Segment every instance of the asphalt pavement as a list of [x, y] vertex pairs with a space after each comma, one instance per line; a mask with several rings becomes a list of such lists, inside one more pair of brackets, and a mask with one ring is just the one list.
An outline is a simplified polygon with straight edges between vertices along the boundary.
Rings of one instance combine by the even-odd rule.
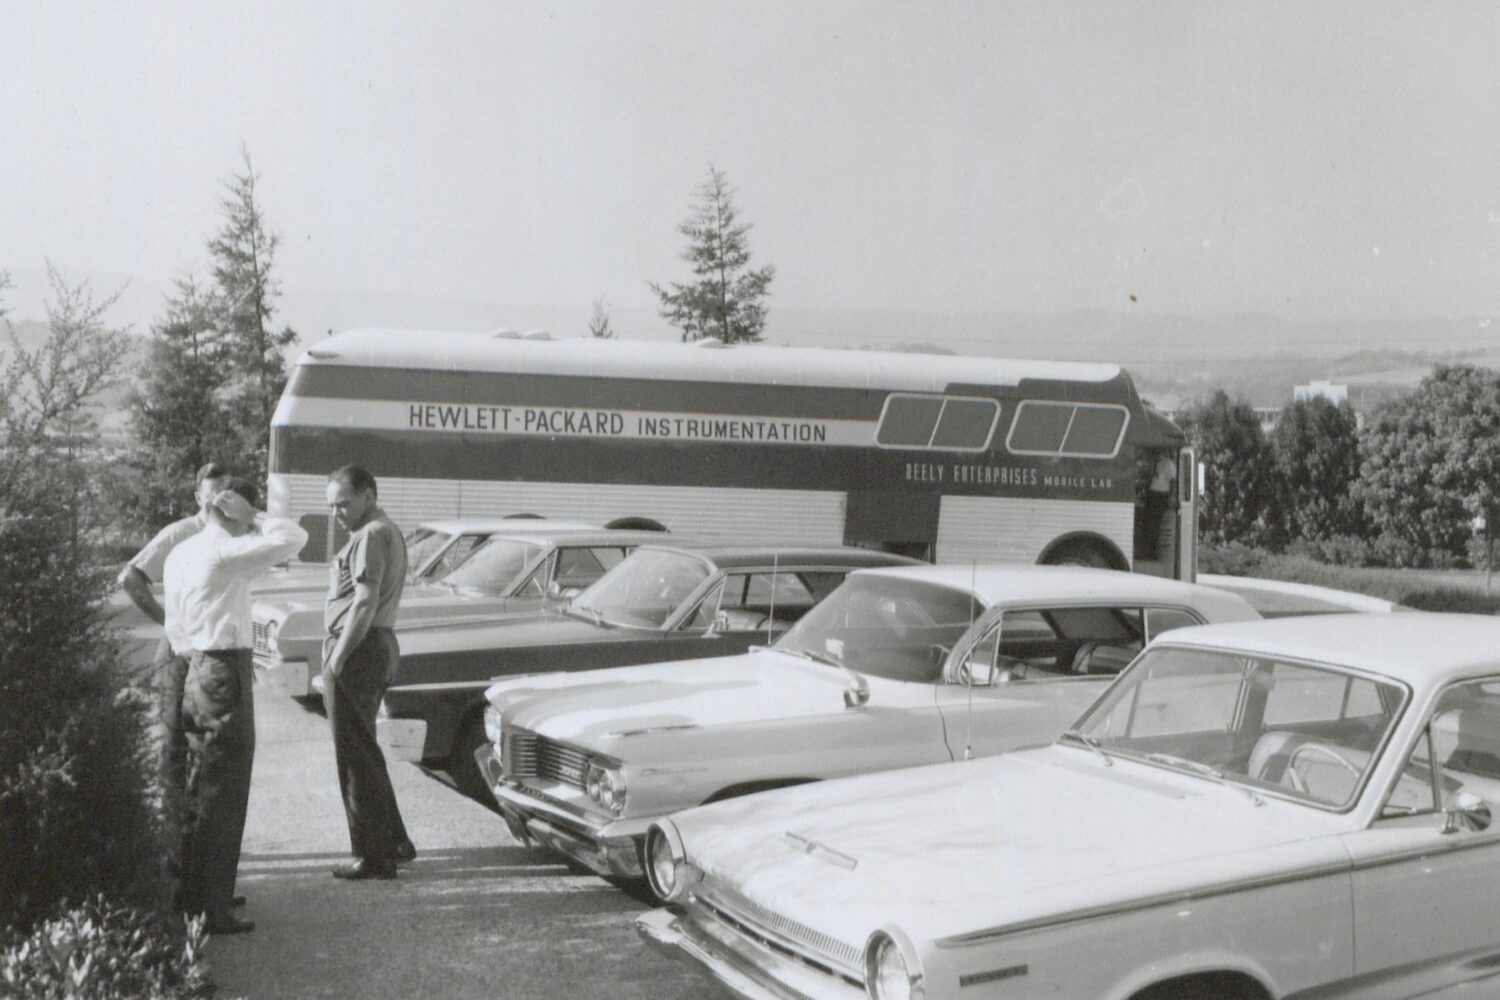
[[652, 953], [636, 939], [632, 917], [649, 906], [645, 891], [632, 893], [512, 839], [498, 815], [417, 766], [389, 760], [393, 785], [419, 856], [395, 881], [346, 882], [332, 878], [331, 868], [349, 859], [349, 845], [326, 720], [321, 713], [279, 693], [262, 678], [256, 685], [257, 751], [237, 890], [249, 898], [243, 914], [258, 925], [251, 934], [213, 939], [206, 950], [211, 973], [223, 998], [360, 998], [364, 1000], [554, 997], [669, 1000], [714, 994], [711, 986], [687, 966]]

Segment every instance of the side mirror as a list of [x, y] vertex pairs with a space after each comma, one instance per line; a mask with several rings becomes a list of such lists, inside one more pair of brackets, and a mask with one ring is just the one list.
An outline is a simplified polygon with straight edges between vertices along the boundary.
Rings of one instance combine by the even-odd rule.
[[1449, 807], [1444, 810], [1444, 824], [1441, 831], [1445, 835], [1457, 833], [1461, 831], [1476, 832], [1486, 830], [1492, 823], [1492, 812], [1484, 801], [1471, 793], [1460, 793]]
[[715, 636], [723, 634], [730, 631], [730, 619], [727, 611], [717, 611], [706, 635]]
[[970, 660], [963, 665], [963, 676], [967, 684], [974, 687], [987, 687], [1009, 682], [1011, 678], [1009, 671], [998, 667], [992, 663]]

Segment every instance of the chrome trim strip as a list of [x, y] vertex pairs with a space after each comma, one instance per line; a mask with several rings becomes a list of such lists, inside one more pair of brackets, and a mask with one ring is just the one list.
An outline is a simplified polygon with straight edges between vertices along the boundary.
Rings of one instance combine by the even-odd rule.
[[[1481, 838], [1468, 838], [1456, 842], [1448, 841], [1359, 860], [1352, 865], [1352, 870], [1357, 872], [1429, 858], [1440, 857], [1459, 852], [1485, 848], [1500, 848], [1500, 834]], [[1434, 816], [1442, 816], [1435, 812]]]
[[1023, 932], [1049, 928], [1214, 897], [1351, 873], [1351, 862], [1345, 861], [1295, 872], [1256, 877], [1210, 885], [1200, 888], [1145, 897], [1125, 903], [1100, 905], [943, 938], [933, 943], [940, 948], [961, 948], [991, 941], [997, 938]]
[[725, 917], [756, 937], [762, 937], [786, 950], [794, 952], [803, 960], [836, 966], [840, 973], [862, 983], [864, 950], [813, 929], [750, 900], [735, 890], [711, 879], [706, 878], [690, 895], [705, 909]]

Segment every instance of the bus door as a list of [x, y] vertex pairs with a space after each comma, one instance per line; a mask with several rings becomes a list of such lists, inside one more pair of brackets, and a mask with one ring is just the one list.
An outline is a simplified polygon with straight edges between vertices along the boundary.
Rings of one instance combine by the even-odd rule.
[[849, 490], [846, 500], [844, 544], [932, 561], [937, 537], [940, 502], [940, 494], [873, 490]]
[[1185, 448], [1178, 454], [1177, 498], [1174, 539], [1175, 558], [1175, 578], [1191, 583], [1196, 581], [1198, 524], [1198, 499], [1201, 483], [1202, 468], [1197, 464], [1193, 449]]

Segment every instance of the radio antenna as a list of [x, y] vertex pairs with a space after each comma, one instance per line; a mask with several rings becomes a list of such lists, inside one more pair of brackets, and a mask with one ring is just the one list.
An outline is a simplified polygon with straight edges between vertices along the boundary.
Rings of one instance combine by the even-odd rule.
[[[974, 681], [971, 649], [971, 665], [968, 671], [965, 745], [964, 752], [964, 759], [969, 760], [973, 759], [972, 724], [973, 693]], [[976, 618], [977, 560], [971, 559], [970, 616], [970, 622], [971, 628]]]
[[776, 589], [779, 572], [779, 550], [773, 554], [773, 569], [769, 609], [766, 623], [767, 637], [766, 641], [767, 645], [771, 645], [775, 619], [774, 618], [776, 599]]

